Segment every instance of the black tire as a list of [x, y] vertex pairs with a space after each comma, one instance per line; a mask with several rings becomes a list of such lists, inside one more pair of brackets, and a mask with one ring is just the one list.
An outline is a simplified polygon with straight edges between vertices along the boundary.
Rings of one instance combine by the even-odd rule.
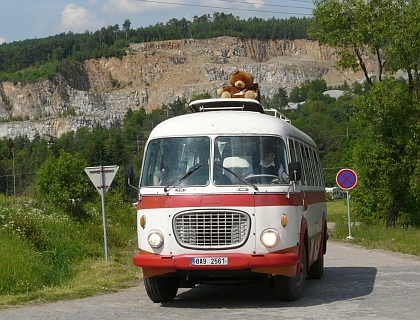
[[152, 301], [156, 303], [160, 302], [164, 302], [173, 300], [177, 294], [179, 285], [179, 277], [152, 277], [144, 279], [144, 283], [147, 295]]
[[324, 271], [324, 255], [321, 255], [310, 267], [308, 274], [309, 278], [316, 279], [321, 279], [323, 275]]
[[276, 295], [277, 299], [285, 301], [292, 301], [299, 300], [302, 296], [303, 291], [305, 284], [307, 273], [307, 261], [306, 248], [304, 245], [303, 249], [303, 253], [301, 269], [301, 273], [297, 276], [292, 277], [282, 276], [275, 276], [274, 279]]

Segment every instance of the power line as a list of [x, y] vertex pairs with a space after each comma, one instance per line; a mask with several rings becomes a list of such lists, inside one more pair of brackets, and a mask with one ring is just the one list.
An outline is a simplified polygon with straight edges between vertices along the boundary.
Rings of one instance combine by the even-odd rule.
[[[294, 8], [309, 9], [313, 9], [311, 8], [305, 7], [295, 6], [280, 4], [272, 4], [253, 2], [246, 1], [226, 0], [219, 0], [219, 2], [231, 3], [243, 5], [257, 5], [261, 7], [271, 7], [290, 8]], [[313, 6], [313, 2], [312, 1], [298, 0], [289, 0], [289, 1], [305, 3], [311, 3]], [[149, 0], [144, 0], [147, 1]]]
[[[261, 6], [280, 7], [290, 7], [280, 4], [271, 4], [256, 2], [245, 1], [227, 0], [219, 0], [219, 2], [235, 3], [239, 4], [250, 5], [248, 4]], [[313, 1], [305, 0], [290, 0], [288, 1], [304, 3], [309, 3], [313, 5]]]
[[[238, 11], [257, 12], [262, 13], [285, 14], [285, 13], [289, 14], [307, 16], [311, 16], [311, 13], [292, 12], [278, 11], [266, 10], [256, 9], [238, 8], [226, 7], [216, 6], [204, 5], [194, 4], [178, 3], [166, 1], [148, 0], [136, 0], [139, 1], [150, 3], [165, 4], [181, 6], [193, 7], [208, 8], [216, 9], [233, 10]], [[281, 7], [286, 8], [301, 9], [312, 10], [312, 8], [295, 6], [277, 5], [265, 4], [261, 6]], [[258, 3], [253, 3], [234, 1], [223, 1], [230, 3], [237, 3], [245, 5], [254, 4]]]

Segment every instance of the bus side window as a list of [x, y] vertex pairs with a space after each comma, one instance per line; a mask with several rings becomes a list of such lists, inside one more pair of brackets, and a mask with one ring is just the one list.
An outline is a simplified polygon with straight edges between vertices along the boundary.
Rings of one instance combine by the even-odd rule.
[[321, 174], [319, 168], [319, 163], [316, 150], [311, 148], [311, 158], [313, 166], [314, 173], [315, 179], [315, 184], [316, 186], [320, 186], [322, 185], [321, 178]]
[[308, 180], [307, 163], [305, 156], [304, 150], [304, 146], [301, 142], [297, 141], [298, 148], [297, 146], [297, 148], [298, 162], [300, 162], [302, 166], [302, 180], [301, 178], [302, 185], [307, 185]]
[[320, 186], [324, 186], [324, 178], [321, 164], [318, 152], [316, 150], [315, 152], [315, 156], [317, 167], [319, 178]]
[[293, 139], [289, 138], [289, 144], [290, 156], [290, 160], [291, 162], [295, 162], [298, 161], [296, 156], [295, 141]]
[[316, 185], [316, 178], [314, 164], [313, 156], [312, 152], [312, 148], [311, 148], [306, 145], [305, 146], [306, 155], [308, 162], [308, 168], [310, 179], [310, 180], [309, 184], [312, 186]]
[[286, 156], [287, 158], [286, 152], [286, 148], [283, 140], [279, 139], [277, 139], [276, 156], [275, 162], [276, 161], [280, 171], [280, 178], [281, 176], [281, 172], [286, 171], [287, 173], [288, 169], [286, 165]]

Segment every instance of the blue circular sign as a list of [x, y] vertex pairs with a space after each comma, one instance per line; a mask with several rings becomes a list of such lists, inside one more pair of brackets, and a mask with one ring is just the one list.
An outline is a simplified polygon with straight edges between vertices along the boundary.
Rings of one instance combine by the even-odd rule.
[[338, 172], [336, 177], [336, 181], [339, 187], [346, 190], [352, 189], [356, 184], [357, 182], [357, 176], [355, 172], [353, 170], [349, 169], [343, 169]]

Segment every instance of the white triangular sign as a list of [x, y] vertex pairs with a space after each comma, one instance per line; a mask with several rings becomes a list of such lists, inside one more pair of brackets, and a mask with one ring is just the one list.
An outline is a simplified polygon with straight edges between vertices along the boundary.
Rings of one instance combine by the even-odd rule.
[[87, 167], [84, 169], [86, 173], [100, 194], [102, 194], [102, 188], [105, 194], [108, 190], [120, 166], [113, 165], [115, 166], [105, 166], [91, 167]]

